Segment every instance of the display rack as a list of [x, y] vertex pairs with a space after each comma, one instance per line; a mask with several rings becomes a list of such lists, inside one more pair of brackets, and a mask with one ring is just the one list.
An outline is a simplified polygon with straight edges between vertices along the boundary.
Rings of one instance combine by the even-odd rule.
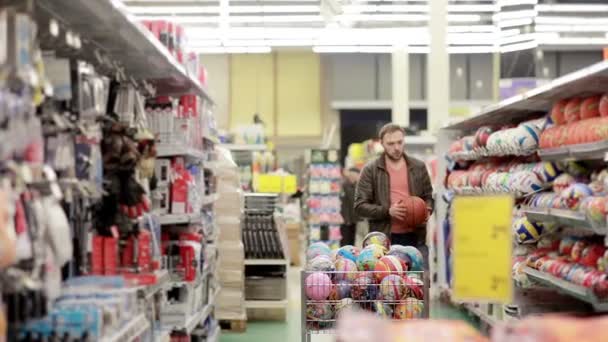
[[597, 298], [591, 289], [586, 287], [577, 285], [567, 281], [529, 267], [525, 267], [525, 273], [535, 281], [541, 284], [557, 290], [565, 294], [579, 299], [580, 300], [590, 304], [597, 312], [608, 312], [608, 301], [603, 301]]
[[172, 95], [195, 94], [202, 97], [206, 100], [212, 102], [207, 89], [200, 84], [195, 75], [189, 75], [186, 70], [156, 38], [139, 22], [133, 16], [129, 14], [127, 8], [120, 1], [112, 0], [84, 1], [60, 0], [36, 0], [36, 4], [42, 12], [58, 19], [76, 33], [81, 35], [83, 43], [91, 45], [82, 49], [85, 56], [92, 60], [96, 59], [93, 55], [94, 51], [101, 50], [113, 62], [118, 62], [124, 69], [125, 74], [137, 80], [146, 80], [155, 86], [157, 94], [164, 95]]
[[143, 314], [140, 314], [124, 325], [121, 329], [111, 336], [106, 338], [102, 338], [100, 342], [129, 342], [137, 340], [145, 331], [149, 329], [150, 323]]
[[[577, 98], [582, 100], [596, 95], [601, 96], [608, 88], [608, 61], [603, 61], [554, 80], [544, 85], [500, 102], [483, 108], [477, 115], [441, 129], [438, 136], [437, 150], [440, 155], [448, 157], [439, 159], [438, 172], [438, 179], [444, 180], [452, 170], [458, 170], [475, 160], [477, 165], [492, 159], [487, 157], [500, 156], [501, 160], [513, 163], [524, 163], [537, 160], [544, 162], [558, 162], [560, 166], [573, 161], [594, 161], [594, 167], [599, 166], [599, 162], [608, 160], [608, 140], [580, 144], [564, 145], [558, 148], [542, 149], [538, 147], [540, 143], [528, 145], [506, 144], [491, 150], [479, 145], [478, 136], [485, 145], [482, 129], [499, 130], [533, 120], [538, 124], [538, 140], [548, 123], [553, 124], [552, 110], [559, 101]], [[514, 194], [521, 207], [520, 213], [531, 222], [565, 227], [558, 232], [572, 236], [582, 236], [589, 238], [599, 235], [605, 236], [608, 231], [605, 223], [599, 223], [596, 214], [595, 221], [591, 220], [583, 210], [577, 209], [547, 208], [528, 205], [527, 197], [534, 193], [516, 193], [510, 189], [505, 193]], [[461, 188], [448, 189], [449, 183], [437, 183], [438, 198], [445, 199], [437, 201], [436, 208], [437, 224], [444, 229], [438, 229], [437, 234], [438, 285], [449, 296], [450, 290], [449, 253], [448, 235], [452, 225], [444, 225], [442, 221], [449, 221], [451, 197], [448, 193], [453, 193], [462, 196], [491, 194], [490, 187], [471, 186], [467, 183]], [[544, 291], [552, 289], [562, 294], [591, 305], [597, 312], [606, 310], [605, 303], [597, 298], [590, 289], [528, 267], [523, 270], [524, 276], [531, 280], [533, 284], [542, 285]], [[467, 303], [464, 307], [473, 314], [490, 325], [496, 324], [496, 319], [481, 312], [474, 305]], [[525, 289], [516, 288], [515, 302], [510, 304], [527, 306], [535, 305], [532, 300], [516, 294]], [[467, 139], [472, 137], [472, 147], [459, 147], [457, 143], [467, 143]], [[539, 191], [545, 191], [553, 184], [545, 184]]]

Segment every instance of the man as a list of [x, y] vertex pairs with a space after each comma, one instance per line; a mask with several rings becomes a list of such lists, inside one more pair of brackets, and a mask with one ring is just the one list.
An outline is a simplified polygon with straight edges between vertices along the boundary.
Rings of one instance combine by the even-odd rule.
[[359, 178], [360, 170], [354, 166], [344, 171], [344, 177], [342, 185], [341, 200], [341, 212], [344, 222], [340, 227], [342, 239], [340, 245], [342, 246], [355, 244], [356, 229], [358, 218], [354, 208], [354, 204], [356, 185]]
[[389, 123], [381, 128], [379, 136], [384, 152], [381, 156], [367, 164], [362, 171], [356, 190], [355, 199], [355, 209], [358, 215], [369, 219], [370, 231], [380, 231], [391, 237], [391, 243], [407, 246], [413, 246], [419, 249], [425, 257], [425, 265], [428, 265], [428, 250], [426, 246], [426, 225], [421, 225], [417, 227], [407, 227], [405, 219], [410, 214], [400, 202], [409, 196], [418, 196], [426, 202], [429, 213], [433, 211], [432, 185], [424, 162], [409, 156], [404, 151], [405, 130], [398, 125]]

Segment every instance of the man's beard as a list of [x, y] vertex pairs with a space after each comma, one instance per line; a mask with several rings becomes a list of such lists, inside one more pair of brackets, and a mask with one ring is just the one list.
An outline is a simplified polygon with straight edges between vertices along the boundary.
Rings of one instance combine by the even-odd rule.
[[388, 153], [386, 154], [390, 160], [395, 161], [399, 161], [402, 157], [402, 153], [401, 151], [398, 155], [394, 156], [393, 155]]

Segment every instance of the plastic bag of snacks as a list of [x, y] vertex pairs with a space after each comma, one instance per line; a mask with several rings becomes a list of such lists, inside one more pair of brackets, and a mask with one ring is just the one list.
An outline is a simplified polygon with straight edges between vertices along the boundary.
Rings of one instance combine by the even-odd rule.
[[605, 329], [608, 324], [608, 317], [596, 318], [578, 318], [559, 316], [546, 316], [529, 318], [519, 321], [514, 321], [507, 324], [495, 327], [492, 332], [492, 342], [568, 342], [572, 341], [583, 342], [601, 342], [607, 340]]

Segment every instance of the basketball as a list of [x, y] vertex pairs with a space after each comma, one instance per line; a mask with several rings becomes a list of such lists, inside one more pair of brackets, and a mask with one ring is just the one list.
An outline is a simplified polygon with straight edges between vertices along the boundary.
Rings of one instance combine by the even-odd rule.
[[582, 102], [580, 112], [581, 119], [585, 119], [600, 116], [599, 106], [601, 98], [599, 95], [598, 95], [587, 98]]
[[580, 118], [581, 103], [581, 99], [579, 98], [574, 98], [570, 100], [569, 100], [565, 108], [564, 113], [565, 121], [568, 123], [577, 122]]
[[420, 197], [410, 196], [403, 201], [402, 204], [407, 210], [407, 215], [405, 219], [405, 223], [407, 227], [414, 227], [426, 223], [428, 216], [428, 212], [426, 204]]
[[599, 105], [599, 111], [601, 116], [604, 117], [608, 116], [608, 94], [606, 94], [601, 97]]
[[377, 262], [375, 266], [374, 272], [376, 279], [380, 282], [387, 276], [390, 274], [396, 274], [398, 275], [402, 273], [406, 267], [404, 262], [395, 256], [384, 256]]
[[561, 125], [565, 123], [566, 122], [565, 118], [565, 114], [564, 112], [567, 102], [567, 100], [561, 100], [554, 104], [554, 105], [551, 112], [551, 118], [552, 122], [556, 125]]

